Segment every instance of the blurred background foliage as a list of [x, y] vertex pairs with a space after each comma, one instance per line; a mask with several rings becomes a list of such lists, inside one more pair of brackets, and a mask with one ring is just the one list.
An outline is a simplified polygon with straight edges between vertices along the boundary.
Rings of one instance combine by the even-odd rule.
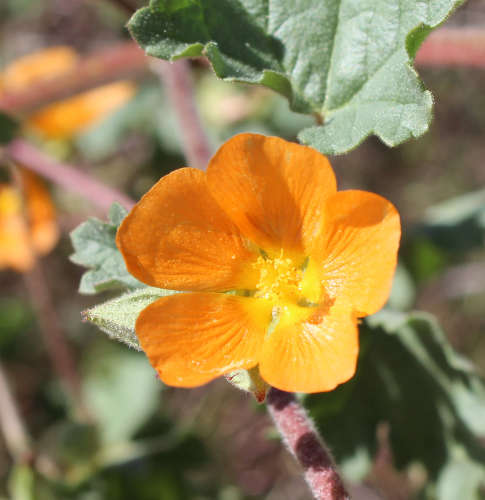
[[[485, 370], [485, 169], [483, 164], [485, 124], [485, 73], [483, 69], [420, 67], [420, 74], [435, 96], [435, 117], [429, 134], [391, 150], [373, 137], [351, 153], [331, 159], [341, 187], [375, 191], [391, 200], [401, 212], [404, 230], [400, 263], [387, 309], [362, 323], [359, 371], [352, 381], [331, 392], [302, 398], [322, 431], [352, 487], [356, 499], [485, 499], [485, 391], [481, 377]], [[311, 498], [296, 465], [280, 446], [264, 409], [220, 379], [197, 390], [164, 389], [143, 355], [110, 340], [92, 325], [81, 322], [80, 311], [100, 302], [99, 298], [76, 293], [83, 270], [67, 260], [72, 251], [68, 233], [89, 216], [106, 217], [88, 202], [53, 184], [48, 184], [57, 207], [62, 237], [54, 251], [41, 260], [42, 280], [75, 356], [87, 416], [80, 415], [51, 365], [40, 330], [42, 326], [32, 287], [25, 287], [25, 277], [11, 270], [0, 271], [0, 357], [32, 441], [33, 460], [14, 463], [0, 435], [0, 499], [152, 500], [303, 500]], [[124, 107], [69, 140], [30, 138], [59, 160], [79, 165], [95, 177], [137, 199], [163, 175], [185, 164], [176, 118], [158, 79], [147, 70], [136, 77], [137, 93]], [[84, 55], [127, 39], [125, 12], [106, 0], [3, 0], [0, 4], [0, 69], [19, 57], [49, 45], [69, 45]], [[262, 88], [219, 82], [203, 61], [193, 61], [192, 67], [200, 113], [213, 147], [240, 131], [258, 132], [294, 140], [301, 128], [312, 125], [312, 118], [290, 112], [285, 99]], [[458, 28], [475, 27], [485, 29], [485, 6], [478, 0], [470, 0], [448, 23]], [[105, 292], [101, 300], [113, 297]]]

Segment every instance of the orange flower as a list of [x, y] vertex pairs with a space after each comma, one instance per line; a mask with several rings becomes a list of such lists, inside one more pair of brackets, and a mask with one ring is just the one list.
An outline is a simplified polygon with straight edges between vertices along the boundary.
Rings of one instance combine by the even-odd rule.
[[392, 204], [380, 196], [362, 191], [337, 191], [335, 177], [327, 158], [310, 148], [276, 138], [242, 133], [225, 143], [212, 159], [206, 173], [190, 168], [182, 168], [164, 177], [146, 194], [125, 219], [117, 233], [117, 243], [129, 270], [135, 277], [151, 286], [190, 292], [161, 298], [143, 310], [136, 321], [136, 331], [142, 347], [162, 380], [169, 385], [184, 387], [198, 386], [231, 371], [259, 366], [260, 375], [269, 384], [286, 391], [315, 392], [328, 391], [352, 377], [355, 372], [358, 349], [357, 319], [378, 311], [387, 300], [396, 263], [400, 232], [399, 216]]
[[[98, 120], [103, 118], [123, 105], [133, 96], [135, 89], [133, 83], [122, 81], [99, 87], [46, 107], [35, 113], [28, 119], [27, 124], [40, 131], [46, 136], [52, 138], [67, 138], [82, 130]], [[79, 62], [77, 54], [71, 48], [61, 46], [46, 49], [23, 57], [8, 66], [0, 77], [0, 90], [4, 92], [15, 92], [27, 88], [31, 85], [65, 75], [74, 68]]]
[[[59, 236], [54, 207], [47, 190], [37, 176], [23, 169], [19, 169], [23, 192], [5, 184], [0, 185], [0, 268], [11, 267], [20, 271], [26, 271], [33, 267], [36, 255], [47, 254], [57, 243]], [[36, 112], [27, 119], [27, 124], [51, 138], [67, 138], [106, 116], [124, 104], [133, 96], [135, 88], [132, 83], [123, 81], [103, 86], [48, 106]], [[65, 75], [78, 64], [78, 56], [71, 48], [61, 46], [49, 48], [23, 57], [8, 66], [0, 75], [0, 94], [22, 91], [35, 84]]]
[[49, 252], [57, 243], [59, 235], [55, 211], [50, 196], [42, 182], [32, 173], [21, 170], [22, 192], [7, 184], [0, 184], [0, 269], [10, 267], [18, 271], [27, 271], [33, 267], [36, 255], [43, 255]]

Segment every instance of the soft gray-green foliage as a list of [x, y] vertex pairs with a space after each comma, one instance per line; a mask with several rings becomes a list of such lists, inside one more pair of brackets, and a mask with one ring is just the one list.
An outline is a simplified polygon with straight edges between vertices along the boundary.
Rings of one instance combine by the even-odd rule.
[[95, 306], [83, 312], [83, 317], [97, 326], [111, 337], [126, 344], [134, 349], [141, 350], [135, 331], [135, 325], [137, 317], [144, 308], [160, 298], [177, 292], [157, 288], [145, 287]]
[[441, 500], [459, 500], [463, 499], [472, 500], [483, 500], [483, 495], [481, 494], [480, 487], [485, 487], [485, 467], [476, 463], [468, 458], [462, 449], [456, 452], [461, 456], [448, 463], [440, 475], [437, 485], [435, 494], [431, 493], [429, 497]]
[[386, 309], [368, 319], [368, 324], [372, 327], [382, 328], [386, 332], [397, 336], [403, 345], [429, 374], [445, 394], [453, 410], [473, 433], [485, 437], [485, 386], [483, 380], [479, 377], [473, 364], [453, 350], [436, 320], [430, 315], [425, 313], [401, 314]]
[[[376, 432], [379, 425], [386, 422], [389, 426], [389, 438], [395, 465], [401, 469], [415, 463], [423, 464], [430, 476], [424, 498], [454, 500], [479, 498], [479, 489], [485, 478], [485, 447], [479, 443], [485, 436], [485, 385], [472, 364], [453, 350], [434, 317], [424, 313], [403, 313], [390, 310], [384, 310], [365, 321], [361, 329], [361, 350], [356, 376], [333, 392], [306, 397], [306, 403], [319, 426], [324, 429], [326, 439], [346, 474], [354, 480], [362, 479], [368, 473], [378, 447]], [[456, 488], [454, 482], [459, 471], [470, 483], [464, 488]]]
[[417, 228], [417, 232], [425, 235], [431, 239], [433, 243], [447, 251], [468, 251], [485, 245], [485, 189], [465, 194], [445, 201], [428, 209], [422, 222]]
[[169, 60], [204, 55], [209, 59], [217, 76], [226, 80], [262, 84], [287, 97], [293, 110], [305, 113], [318, 113], [326, 120], [324, 125], [303, 130], [299, 137], [301, 141], [327, 153], [342, 153], [356, 146], [370, 134], [375, 134], [391, 147], [427, 131], [431, 119], [432, 97], [424, 88], [412, 66], [412, 60], [421, 42], [432, 28], [443, 22], [452, 10], [460, 4], [461, 0], [289, 0], [151, 0], [149, 7], [141, 9], [133, 16], [128, 25], [133, 36], [149, 55]]
[[103, 444], [122, 442], [131, 438], [155, 411], [159, 406], [161, 384], [145, 356], [112, 343], [102, 343], [99, 348], [91, 352], [89, 358], [84, 361], [83, 393], [85, 400], [97, 423], [101, 440]]
[[92, 294], [111, 289], [134, 289], [147, 286], [134, 278], [127, 270], [122, 256], [115, 244], [116, 232], [127, 212], [121, 205], [115, 203], [110, 207], [108, 223], [94, 218], [90, 218], [75, 229], [71, 234], [71, 240], [75, 253], [70, 256], [71, 262], [89, 268], [82, 276], [78, 292], [85, 294]]

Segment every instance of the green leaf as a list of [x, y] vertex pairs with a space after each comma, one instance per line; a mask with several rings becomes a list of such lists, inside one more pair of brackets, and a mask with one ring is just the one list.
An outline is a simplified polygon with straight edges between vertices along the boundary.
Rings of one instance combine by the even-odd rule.
[[96, 325], [110, 337], [122, 342], [137, 350], [141, 350], [135, 331], [135, 325], [137, 317], [144, 308], [160, 298], [178, 292], [156, 288], [147, 287], [131, 292], [93, 307], [87, 310], [82, 313], [84, 319]]
[[426, 235], [436, 245], [450, 252], [461, 252], [484, 246], [485, 240], [485, 189], [459, 196], [443, 202], [428, 209], [422, 222], [417, 228], [417, 233]]
[[398, 263], [394, 277], [390, 296], [386, 305], [392, 309], [405, 311], [410, 309], [414, 304], [416, 296], [416, 289], [412, 278], [409, 272], [402, 263]]
[[146, 286], [128, 273], [123, 258], [116, 245], [115, 240], [117, 229], [128, 212], [120, 205], [115, 203], [110, 207], [108, 223], [95, 218], [90, 218], [75, 229], [71, 234], [71, 240], [75, 253], [70, 256], [70, 260], [77, 264], [91, 269], [83, 274], [78, 292], [85, 294], [92, 294], [111, 289], [132, 289], [141, 288]]
[[83, 392], [87, 406], [93, 414], [99, 428], [101, 441], [105, 444], [129, 440], [152, 415], [159, 406], [161, 385], [153, 369], [144, 355], [120, 347], [112, 343], [103, 343], [90, 352], [83, 365]]
[[19, 128], [19, 123], [8, 115], [0, 111], [0, 144], [6, 144], [12, 140], [15, 136]]
[[354, 480], [363, 477], [369, 471], [377, 449], [377, 427], [383, 423], [389, 423], [389, 438], [395, 465], [400, 469], [416, 462], [424, 465], [432, 481], [440, 480], [449, 464], [457, 459], [456, 448], [462, 450], [461, 457], [472, 464], [473, 469], [480, 468], [485, 475], [485, 447], [479, 444], [479, 438], [485, 437], [485, 385], [470, 362], [454, 351], [434, 318], [424, 313], [402, 313], [386, 310], [367, 319], [361, 330], [361, 351], [356, 376], [332, 392], [307, 397], [306, 403], [321, 428], [330, 447], [346, 473], [351, 474]]
[[384, 310], [368, 319], [369, 326], [382, 328], [387, 332], [398, 336], [402, 344], [413, 356], [427, 372], [434, 382], [446, 396], [449, 405], [453, 412], [466, 426], [474, 434], [485, 437], [485, 387], [484, 382], [475, 369], [474, 365], [464, 357], [455, 352], [449, 343], [435, 318], [431, 315], [424, 313], [417, 313], [406, 315], [401, 315], [391, 311]]
[[[83, 423], [67, 420], [60, 420], [48, 428], [39, 440], [41, 448], [46, 456], [65, 470], [86, 466], [92, 461], [93, 457], [99, 450], [100, 443], [96, 427], [91, 423]], [[75, 480], [74, 475], [66, 474], [71, 476], [68, 480]]]
[[424, 88], [412, 66], [412, 59], [419, 45], [431, 29], [441, 23], [463, 0], [407, 0], [401, 3], [390, 0], [280, 0], [276, 3], [263, 0], [151, 0], [149, 6], [137, 11], [128, 24], [133, 37], [149, 55], [172, 61], [185, 57], [205, 55], [211, 63], [217, 76], [227, 81], [237, 81], [264, 85], [287, 97], [293, 110], [304, 113], [317, 113], [325, 119], [325, 125], [309, 128], [300, 133], [300, 140], [326, 153], [342, 153], [356, 146], [371, 134], [375, 134], [391, 147], [413, 137], [418, 137], [427, 130], [431, 119], [432, 97]]
[[24, 465], [17, 465], [12, 468], [8, 483], [9, 492], [12, 500], [35, 500], [35, 474], [31, 467]]
[[464, 499], [471, 500], [483, 500], [483, 495], [480, 494], [480, 488], [485, 486], [485, 468], [476, 464], [476, 463], [465, 458], [452, 460], [444, 469], [440, 475], [437, 485], [437, 493], [436, 498], [443, 500], [460, 500]]

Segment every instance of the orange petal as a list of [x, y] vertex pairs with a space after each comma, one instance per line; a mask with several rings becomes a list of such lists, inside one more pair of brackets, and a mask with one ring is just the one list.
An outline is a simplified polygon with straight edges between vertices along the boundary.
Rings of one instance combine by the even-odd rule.
[[29, 222], [32, 245], [36, 252], [43, 255], [49, 252], [56, 244], [59, 238], [59, 229], [56, 218], [56, 211], [48, 191], [43, 183], [35, 174], [23, 169], [21, 172], [21, 177], [24, 191], [25, 207]]
[[34, 264], [34, 255], [31, 247], [28, 229], [25, 219], [22, 212], [22, 201], [19, 193], [9, 186], [2, 185], [0, 188], [0, 269], [2, 269], [10, 267], [18, 271], [26, 271], [32, 268]]
[[173, 295], [159, 299], [141, 312], [136, 323], [136, 332], [143, 349], [162, 380], [169, 385], [184, 387], [192, 387], [201, 385], [219, 376], [237, 369], [249, 369], [257, 364], [265, 331], [271, 320], [271, 306], [264, 301], [251, 298], [212, 293], [190, 293]]
[[210, 162], [207, 173], [209, 189], [216, 200], [240, 229], [242, 233], [266, 250], [284, 248], [308, 253], [323, 226], [323, 207], [327, 198], [336, 192], [336, 180], [331, 167], [326, 157], [311, 148], [288, 142], [276, 137], [269, 137], [253, 134], [241, 134], [232, 138], [222, 146]]
[[343, 191], [338, 193], [327, 202], [327, 223], [324, 233], [326, 240], [319, 257], [323, 265], [323, 284], [329, 296], [344, 301], [360, 317], [375, 313], [383, 306], [389, 295], [396, 264], [401, 231], [399, 214], [393, 205], [385, 199], [375, 194], [362, 191]]
[[244, 272], [247, 262], [253, 259], [254, 255], [247, 247], [237, 228], [220, 208], [208, 192], [205, 174], [197, 169], [184, 168], [175, 171], [161, 179], [141, 200], [124, 220], [117, 234], [117, 244], [124, 257], [129, 272], [142, 281], [153, 286], [178, 290], [215, 291], [253, 287], [255, 278], [249, 276]]
[[18, 59], [6, 67], [1, 76], [2, 90], [6, 92], [17, 92], [25, 89], [42, 81], [52, 79], [65, 73], [72, 69], [77, 63], [78, 57], [74, 50], [68, 47], [62, 46], [53, 47], [30, 54]]
[[309, 393], [329, 391], [352, 377], [355, 372], [358, 353], [358, 335], [357, 322], [350, 312], [348, 308], [334, 305], [324, 315], [318, 312], [307, 321], [288, 326], [276, 327], [265, 341], [259, 367], [261, 375], [265, 381], [283, 391]]
[[95, 89], [49, 106], [34, 114], [29, 118], [28, 123], [41, 131], [47, 136], [53, 138], [67, 138], [100, 120], [126, 103], [133, 95], [135, 91], [135, 86], [129, 82], [118, 82]]

